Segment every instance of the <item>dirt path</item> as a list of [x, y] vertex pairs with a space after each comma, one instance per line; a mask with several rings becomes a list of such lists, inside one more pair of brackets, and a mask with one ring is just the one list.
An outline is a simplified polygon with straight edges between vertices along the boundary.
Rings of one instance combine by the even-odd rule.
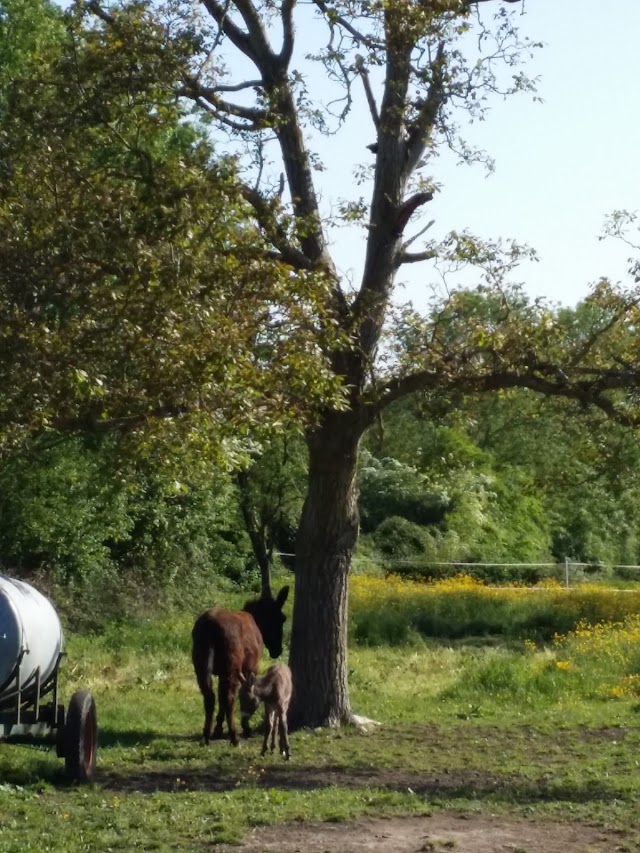
[[629, 853], [640, 850], [638, 839], [631, 839], [625, 835], [582, 824], [519, 821], [500, 818], [436, 815], [437, 816], [362, 820], [336, 823], [295, 823], [269, 827], [258, 827], [249, 834], [240, 845], [215, 847], [216, 853], [272, 853], [367, 853], [618, 853]]

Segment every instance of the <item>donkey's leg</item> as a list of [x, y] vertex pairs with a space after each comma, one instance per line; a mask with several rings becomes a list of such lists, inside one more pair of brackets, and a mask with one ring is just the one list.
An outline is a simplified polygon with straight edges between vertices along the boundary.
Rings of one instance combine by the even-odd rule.
[[211, 673], [210, 668], [210, 660], [211, 652], [208, 648], [204, 649], [195, 649], [194, 647], [192, 654], [193, 665], [198, 685], [203, 697], [205, 719], [202, 738], [204, 743], [208, 745], [211, 735], [211, 728], [215, 706], [215, 698], [213, 690]]
[[271, 738], [271, 745], [270, 747], [272, 753], [276, 747], [276, 730], [278, 726], [278, 713], [276, 709], [272, 708], [269, 712], [269, 735]]
[[[239, 744], [235, 722], [235, 700], [239, 685], [238, 679], [232, 676], [224, 683], [225, 691], [224, 695], [225, 709], [230, 742], [235, 746]], [[222, 683], [221, 683], [221, 690], [220, 697], [221, 707], [223, 702]]]
[[273, 723], [273, 711], [269, 709], [265, 706], [264, 730], [263, 745], [262, 743], [261, 755], [265, 755], [267, 751], [269, 736], [270, 735]]
[[284, 756], [287, 761], [290, 757], [290, 750], [288, 734], [287, 714], [280, 708], [279, 715], [279, 747], [280, 753]]
[[218, 682], [218, 709], [216, 717], [216, 724], [212, 734], [213, 739], [219, 739], [223, 738], [223, 726], [224, 720], [227, 715], [227, 709], [226, 707], [228, 691], [228, 678], [225, 676], [220, 676]]
[[[242, 699], [240, 700], [241, 710], [241, 723], [242, 733], [243, 737], [248, 739], [252, 736], [251, 717], [253, 712], [249, 711], [242, 711]], [[240, 689], [242, 690], [242, 685]]]
[[203, 702], [204, 705], [205, 719], [202, 738], [204, 744], [208, 744], [211, 738], [211, 730], [215, 706], [215, 697], [210, 679], [207, 686], [202, 688]]

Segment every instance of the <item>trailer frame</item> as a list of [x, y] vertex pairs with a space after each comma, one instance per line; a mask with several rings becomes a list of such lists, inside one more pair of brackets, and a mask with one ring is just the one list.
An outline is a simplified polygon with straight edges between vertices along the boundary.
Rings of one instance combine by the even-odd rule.
[[[95, 770], [97, 751], [97, 716], [95, 702], [91, 693], [85, 690], [78, 690], [71, 697], [68, 709], [60, 702], [59, 675], [60, 664], [66, 652], [60, 652], [51, 675], [42, 682], [39, 666], [25, 684], [21, 676], [21, 666], [25, 651], [23, 649], [10, 675], [0, 687], [0, 740], [16, 743], [54, 743], [58, 757], [64, 758], [66, 774], [71, 781], [85, 783], [91, 781]], [[14, 682], [16, 686], [6, 693], [1, 692]], [[42, 701], [51, 695], [52, 702]]]

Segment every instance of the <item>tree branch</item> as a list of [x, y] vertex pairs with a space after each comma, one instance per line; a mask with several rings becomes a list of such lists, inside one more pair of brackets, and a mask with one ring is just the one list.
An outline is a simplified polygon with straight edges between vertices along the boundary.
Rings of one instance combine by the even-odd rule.
[[356, 68], [362, 80], [369, 108], [376, 131], [379, 129], [380, 121], [379, 114], [377, 106], [370, 83], [368, 70], [361, 55], [356, 55]]
[[439, 254], [436, 249], [430, 249], [420, 252], [409, 252], [403, 251], [398, 253], [396, 263], [398, 267], [405, 264], [410, 264], [417, 263], [436, 258]]
[[454, 391], [470, 394], [519, 388], [525, 388], [547, 396], [559, 397], [575, 401], [585, 406], [598, 408], [618, 423], [634, 427], [640, 425], [640, 413], [622, 410], [604, 393], [608, 391], [627, 390], [640, 387], [640, 374], [639, 370], [607, 371], [601, 374], [594, 370], [590, 379], [572, 381], [556, 368], [551, 376], [542, 376], [537, 372], [525, 372], [518, 369], [499, 371], [476, 375], [455, 374], [449, 381], [443, 381], [442, 370], [421, 371], [389, 380], [385, 385], [370, 393], [365, 405], [368, 420], [372, 423], [388, 405], [416, 392], [425, 391], [438, 391], [444, 393]]
[[234, 0], [235, 5], [242, 17], [247, 28], [250, 44], [255, 56], [255, 63], [261, 70], [265, 69], [268, 64], [272, 64], [278, 60], [278, 56], [274, 53], [268, 41], [265, 29], [263, 25], [262, 20], [251, 0]]
[[217, 93], [218, 87], [203, 86], [194, 77], [185, 77], [185, 84], [182, 89], [178, 89], [177, 94], [184, 97], [188, 97], [195, 100], [201, 105], [206, 101], [210, 103], [218, 115], [225, 113], [251, 122], [257, 127], [265, 126], [270, 121], [270, 114], [268, 110], [236, 104], [219, 97]]
[[254, 210], [258, 223], [263, 230], [266, 237], [279, 253], [271, 256], [283, 261], [296, 269], [312, 270], [317, 266], [303, 251], [292, 244], [286, 229], [283, 224], [279, 221], [275, 208], [279, 206], [279, 200], [269, 200], [254, 188], [244, 185], [241, 188], [242, 195]]
[[283, 31], [283, 43], [281, 51], [278, 56], [278, 60], [282, 68], [287, 68], [291, 60], [294, 47], [294, 39], [293, 10], [297, 0], [283, 0], [281, 11], [281, 15]]
[[[268, 216], [259, 195], [245, 197], [253, 204], [258, 218], [262, 217], [265, 232], [279, 251], [297, 267], [316, 268], [322, 266], [337, 280], [335, 269], [327, 248], [318, 201], [315, 190], [310, 159], [300, 124], [295, 96], [287, 77], [287, 68], [293, 49], [293, 12], [295, 0], [282, 0], [283, 47], [279, 55], [274, 53], [268, 43], [266, 29], [252, 0], [234, 0], [235, 6], [242, 17], [248, 31], [244, 32], [226, 16], [224, 8], [217, 0], [203, 0], [204, 5], [236, 47], [252, 60], [262, 75], [262, 87], [269, 101], [268, 113], [251, 113], [252, 127], [240, 127], [228, 118], [225, 124], [240, 130], [260, 130], [268, 115], [278, 115], [279, 121], [273, 126], [281, 149], [301, 250], [292, 246], [285, 232], [278, 227], [272, 213]], [[337, 287], [336, 296], [344, 309], [344, 296]]]
[[640, 300], [631, 300], [624, 303], [620, 310], [616, 312], [604, 326], [598, 329], [589, 337], [578, 351], [571, 361], [571, 365], [574, 366], [585, 358], [601, 337], [605, 333], [615, 326], [618, 321], [624, 316], [631, 307], [638, 307]]
[[404, 251], [413, 243], [435, 224], [435, 219], [432, 219], [419, 231], [404, 243], [402, 249]]
[[236, 24], [231, 19], [228, 15], [228, 5], [223, 6], [215, 0], [202, 0], [203, 4], [211, 16], [216, 22], [221, 30], [238, 49], [258, 66], [258, 58], [254, 51], [249, 35], [245, 32]]
[[165, 419], [178, 417], [187, 414], [190, 410], [185, 406], [159, 406], [147, 412], [101, 420], [94, 411], [74, 418], [64, 418], [55, 420], [52, 424], [55, 430], [65, 433], [74, 432], [87, 432], [97, 434], [104, 434], [110, 432], [128, 432], [153, 419]]
[[416, 193], [402, 204], [397, 212], [393, 232], [396, 237], [401, 237], [409, 220], [415, 211], [421, 206], [433, 199], [433, 192], [424, 192]]
[[409, 137], [407, 141], [407, 151], [404, 172], [404, 176], [411, 176], [423, 154], [436, 122], [440, 108], [446, 99], [444, 87], [443, 71], [445, 66], [445, 44], [442, 40], [438, 46], [435, 59], [430, 63], [431, 80], [427, 95], [421, 107], [417, 116], [409, 129]]
[[85, 4], [85, 8], [94, 14], [104, 22], [110, 25], [113, 25], [115, 21], [114, 17], [110, 14], [95, 0], [88, 0]]
[[211, 88], [211, 91], [216, 92], [236, 92], [245, 90], [251, 88], [258, 88], [263, 85], [262, 80], [255, 79], [257, 80], [250, 80], [235, 84], [217, 84]]
[[323, 0], [313, 0], [313, 2], [331, 22], [332, 24], [336, 23], [350, 34], [357, 43], [371, 48], [375, 48], [379, 49], [384, 47], [384, 42], [366, 35], [357, 30], [344, 16], [340, 15]]

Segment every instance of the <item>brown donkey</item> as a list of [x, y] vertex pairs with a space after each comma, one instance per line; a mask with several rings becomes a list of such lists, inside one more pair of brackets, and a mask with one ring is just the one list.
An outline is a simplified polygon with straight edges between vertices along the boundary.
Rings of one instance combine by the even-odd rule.
[[287, 713], [292, 694], [292, 678], [290, 668], [285, 664], [278, 663], [270, 666], [262, 676], [251, 675], [241, 678], [243, 683], [240, 689], [240, 702], [243, 715], [251, 715], [262, 701], [265, 707], [265, 729], [261, 755], [266, 753], [269, 740], [271, 752], [275, 750], [276, 727], [278, 731], [278, 740], [280, 753], [288, 761], [290, 757], [290, 748], [288, 734]]
[[[197, 618], [192, 631], [192, 660], [199, 688], [203, 696], [205, 716], [203, 740], [206, 745], [212, 739], [223, 738], [223, 724], [226, 716], [230, 742], [238, 745], [234, 714], [235, 699], [241, 681], [257, 671], [265, 644], [272, 658], [278, 657], [282, 652], [283, 627], [286, 618], [281, 611], [289, 593], [289, 587], [285, 585], [275, 597], [263, 595], [260, 599], [246, 603], [242, 611], [232, 611], [220, 608], [209, 609]], [[211, 732], [215, 703], [212, 681], [213, 676], [218, 676], [218, 696], [219, 706], [214, 730]], [[249, 715], [242, 714], [242, 729], [245, 736], [250, 736]]]

